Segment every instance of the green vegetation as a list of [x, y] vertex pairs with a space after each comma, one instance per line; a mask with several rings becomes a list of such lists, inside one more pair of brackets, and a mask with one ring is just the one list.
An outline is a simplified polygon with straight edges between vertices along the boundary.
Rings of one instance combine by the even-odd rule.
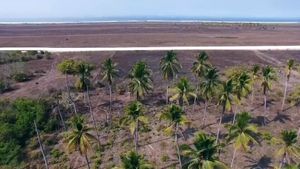
[[51, 55], [52, 54], [46, 51], [29, 51], [25, 52], [17, 51], [15, 52], [11, 52], [1, 53], [0, 56], [0, 64], [3, 64], [17, 62], [26, 62], [32, 60], [41, 59], [45, 57], [46, 58], [50, 58]]
[[[53, 90], [50, 94], [37, 99], [21, 98], [0, 101], [0, 168], [91, 168], [149, 169], [157, 168], [204, 169], [214, 169], [241, 168], [240, 163], [256, 163], [252, 167], [261, 167], [259, 156], [252, 159], [253, 154], [257, 154], [256, 148], [261, 145], [266, 146], [259, 148], [259, 153], [265, 152], [267, 146], [269, 163], [267, 168], [272, 165], [276, 168], [285, 169], [299, 168], [300, 150], [299, 144], [300, 126], [283, 120], [290, 120], [289, 115], [295, 119], [299, 116], [293, 111], [300, 107], [300, 86], [292, 86], [299, 81], [289, 80], [293, 74], [295, 61], [289, 59], [283, 81], [277, 82], [276, 68], [272, 66], [265, 66], [260, 69], [260, 65], [231, 67], [225, 70], [216, 68], [209, 60], [208, 53], [202, 52], [197, 56], [190, 68], [184, 70], [191, 70], [191, 77], [182, 71], [182, 67], [176, 53], [169, 50], [160, 60], [159, 70], [152, 72], [146, 61], [137, 61], [128, 72], [128, 76], [118, 78], [125, 73], [111, 58], [105, 59], [102, 63], [92, 64], [86, 61], [70, 59], [64, 60], [57, 65], [58, 70], [65, 76], [66, 89]], [[162, 75], [166, 86], [166, 91], [153, 85], [152, 75]], [[27, 81], [30, 77], [23, 71], [16, 71], [12, 77], [18, 82]], [[7, 92], [11, 89], [7, 80], [0, 80], [0, 93]], [[48, 54], [41, 52], [25, 52], [27, 56], [35, 56], [37, 60]], [[290, 110], [284, 115], [285, 100], [291, 103]], [[278, 95], [278, 88], [283, 89], [281, 84], [285, 84], [282, 97]], [[282, 129], [274, 128], [279, 122], [286, 123]], [[100, 88], [94, 84], [95, 78], [103, 83]], [[269, 151], [274, 151], [278, 158], [273, 158]], [[21, 52], [17, 52], [11, 55], [25, 55]], [[269, 102], [276, 106], [268, 109]], [[264, 98], [264, 105], [257, 101]], [[266, 118], [270, 119], [269, 123], [264, 122]], [[187, 75], [182, 77], [177, 79], [178, 75]], [[287, 86], [291, 87], [292, 91], [287, 90]], [[281, 108], [281, 112], [273, 113]], [[263, 126], [258, 126], [263, 121]], [[192, 80], [187, 77], [196, 78]], [[130, 94], [125, 93], [130, 90]]]

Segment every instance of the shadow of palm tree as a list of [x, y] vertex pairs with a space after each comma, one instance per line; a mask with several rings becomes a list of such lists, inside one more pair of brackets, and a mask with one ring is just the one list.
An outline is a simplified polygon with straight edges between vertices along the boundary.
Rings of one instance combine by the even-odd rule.
[[181, 133], [184, 135], [185, 139], [188, 139], [194, 137], [194, 134], [198, 131], [200, 131], [195, 128], [188, 128], [186, 129]]
[[222, 118], [222, 122], [223, 124], [226, 123], [231, 123], [233, 119], [234, 114], [230, 113], [231, 114], [224, 114]]
[[257, 160], [249, 156], [244, 156], [247, 158], [246, 161], [247, 162], [252, 163], [249, 165], [244, 167], [247, 167], [245, 168], [256, 169], [262, 169], [271, 168], [272, 158], [269, 157], [265, 155], [264, 155], [259, 159]]
[[277, 115], [270, 121], [273, 122], [277, 122], [277, 121], [281, 123], [286, 123], [286, 121], [291, 121], [290, 116], [286, 114], [283, 114], [279, 112], [277, 112]]
[[257, 116], [254, 118], [252, 118], [251, 122], [259, 126], [264, 126], [265, 124], [264, 125], [265, 122], [268, 123], [271, 121], [266, 117], [264, 116]]

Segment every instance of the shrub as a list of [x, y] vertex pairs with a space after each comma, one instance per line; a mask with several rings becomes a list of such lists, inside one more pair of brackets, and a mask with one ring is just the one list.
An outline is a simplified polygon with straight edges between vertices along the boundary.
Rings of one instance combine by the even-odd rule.
[[30, 78], [27, 74], [23, 73], [18, 73], [14, 75], [13, 74], [13, 79], [17, 82], [24, 82], [30, 80]]
[[0, 93], [3, 93], [9, 90], [10, 88], [10, 84], [8, 82], [0, 80]]

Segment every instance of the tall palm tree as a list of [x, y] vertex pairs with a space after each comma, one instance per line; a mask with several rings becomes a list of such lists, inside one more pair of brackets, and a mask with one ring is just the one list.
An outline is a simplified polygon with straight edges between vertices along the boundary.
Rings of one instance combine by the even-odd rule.
[[279, 156], [282, 156], [282, 159], [280, 163], [280, 168], [284, 167], [286, 164], [290, 164], [291, 161], [293, 157], [298, 159], [299, 161], [300, 159], [300, 147], [298, 143], [297, 145], [297, 135], [296, 131], [290, 130], [286, 130], [281, 133], [281, 143], [284, 145], [277, 151], [277, 155]]
[[94, 129], [89, 127], [84, 124], [84, 120], [83, 118], [79, 116], [75, 116], [74, 118], [73, 116], [72, 122], [73, 130], [69, 132], [65, 140], [67, 143], [67, 148], [69, 152], [78, 151], [79, 151], [80, 155], [84, 156], [87, 163], [88, 168], [90, 169], [90, 166], [88, 158], [88, 151], [92, 150], [91, 149], [91, 147], [92, 141], [97, 140], [96, 137], [91, 134], [91, 131]]
[[132, 151], [130, 151], [126, 153], [122, 155], [121, 154], [121, 158], [122, 166], [120, 167], [116, 167], [112, 169], [153, 169], [152, 165], [147, 162], [144, 158], [144, 157], [140, 155], [136, 152]]
[[[172, 51], [168, 51], [166, 55], [161, 59], [160, 63], [160, 67], [164, 80], [168, 81], [173, 80], [174, 80], [174, 78], [178, 73], [179, 71], [182, 67], [179, 62], [177, 57], [176, 53]], [[166, 95], [166, 104], [168, 104], [168, 86], [167, 84]]]
[[180, 106], [183, 106], [184, 102], [187, 104], [189, 104], [189, 102], [188, 102], [190, 97], [194, 97], [193, 98], [197, 97], [195, 93], [194, 94], [194, 90], [191, 86], [189, 82], [186, 78], [181, 78], [178, 83], [174, 87], [170, 89], [170, 94], [172, 95], [170, 99], [170, 101], [174, 101], [174, 100], [178, 101]]
[[[233, 80], [234, 88], [234, 92], [236, 96], [237, 99], [236, 100], [237, 105], [240, 105], [243, 98], [245, 97], [250, 93], [251, 89], [251, 78], [249, 74], [248, 76], [248, 73], [244, 71], [235, 78]], [[233, 123], [235, 122], [236, 115], [238, 110], [235, 110], [234, 112]]]
[[186, 144], [181, 146], [182, 155], [190, 158], [188, 162], [186, 164], [188, 169], [228, 169], [228, 168], [223, 162], [219, 161], [217, 154], [220, 148], [220, 147], [217, 143], [215, 138], [204, 133], [197, 133], [195, 137], [193, 144], [193, 146], [190, 146]]
[[67, 91], [68, 93], [68, 98], [70, 102], [73, 107], [75, 115], [76, 113], [77, 115], [77, 111], [75, 103], [71, 96], [70, 92], [69, 75], [75, 75], [77, 72], [77, 65], [78, 63], [74, 60], [68, 59], [66, 60], [65, 60], [58, 64], [58, 70], [65, 75]]
[[293, 59], [289, 59], [287, 62], [286, 71], [286, 78], [284, 90], [284, 94], [283, 97], [281, 110], [285, 109], [284, 108], [285, 102], [286, 100], [287, 90], [289, 79], [290, 81], [291, 72], [294, 66], [294, 61]]
[[256, 126], [249, 123], [251, 119], [251, 117], [249, 113], [247, 112], [243, 112], [237, 115], [237, 121], [235, 124], [231, 124], [227, 126], [229, 129], [228, 137], [228, 141], [231, 142], [232, 140], [234, 147], [234, 151], [231, 163], [231, 168], [233, 168], [234, 161], [236, 154], [237, 150], [243, 149], [241, 150], [248, 151], [249, 149], [249, 144], [252, 143], [258, 143], [258, 131]]
[[133, 65], [133, 66], [131, 70], [130, 71], [129, 76], [130, 80], [129, 85], [129, 89], [132, 94], [135, 95], [137, 100], [138, 100], [146, 94], [153, 88], [152, 83], [151, 75], [151, 71], [147, 64], [145, 62], [141, 61], [140, 61]]
[[205, 125], [206, 120], [207, 108], [208, 104], [214, 95], [217, 88], [220, 83], [218, 72], [219, 71], [215, 68], [211, 68], [207, 69], [204, 75], [204, 77], [200, 87], [202, 91], [202, 94], [205, 99], [204, 117], [203, 120]]
[[222, 122], [223, 116], [226, 110], [229, 111], [231, 110], [233, 97], [233, 81], [234, 80], [230, 79], [228, 81], [223, 83], [221, 93], [219, 97], [219, 99], [218, 106], [219, 104], [222, 108], [221, 117], [220, 115], [219, 121], [217, 135], [217, 142], [218, 144], [220, 134], [220, 130]]
[[200, 53], [196, 59], [196, 60], [193, 64], [192, 68], [192, 72], [196, 75], [196, 77], [200, 78], [204, 76], [206, 69], [210, 68], [211, 66], [211, 65], [208, 61], [209, 58], [206, 52], [204, 52], [204, 51]]
[[188, 121], [186, 117], [182, 108], [176, 105], [172, 105], [174, 104], [171, 105], [166, 107], [162, 113], [160, 115], [160, 120], [163, 120], [169, 122], [169, 124], [167, 128], [165, 129], [165, 133], [169, 135], [174, 135], [174, 141], [178, 157], [179, 165], [180, 168], [182, 168], [182, 164], [181, 160], [179, 147], [178, 142], [179, 127], [180, 125], [184, 125], [188, 123]]
[[[195, 76], [198, 81], [198, 84], [196, 88], [196, 94], [198, 93], [199, 85], [200, 87], [200, 82], [204, 76], [204, 75], [207, 70], [207, 69], [211, 67], [211, 65], [208, 61], [208, 57], [209, 58], [206, 52], [202, 51], [204, 52], [202, 52], [197, 56], [196, 60], [193, 64], [192, 68], [192, 72], [193, 72]], [[196, 101], [197, 98], [195, 97], [194, 101], [194, 105], [195, 105]], [[194, 107], [193, 106], [193, 109], [194, 111]]]
[[101, 73], [102, 77], [102, 81], [106, 81], [107, 85], [108, 83], [109, 89], [110, 99], [109, 110], [110, 114], [108, 119], [109, 119], [110, 122], [112, 117], [111, 113], [112, 105], [112, 87], [114, 80], [118, 75], [119, 70], [117, 68], [117, 63], [114, 63], [111, 58], [107, 58], [102, 64]]
[[260, 74], [259, 70], [260, 72], [260, 66], [256, 64], [254, 65], [253, 66], [250, 72], [251, 74], [251, 79], [252, 85], [251, 90], [252, 88], [251, 93], [251, 102], [253, 103], [255, 92], [255, 85], [257, 80], [258, 80], [260, 76], [259, 72]]
[[[263, 89], [264, 101], [264, 111], [266, 114], [267, 110], [267, 94], [270, 89], [271, 91], [271, 87], [272, 81], [276, 80], [276, 73], [274, 69], [270, 66], [267, 66], [262, 69], [262, 77], [263, 79], [261, 85]], [[265, 123], [265, 117], [264, 119], [264, 125]]]
[[124, 126], [128, 126], [129, 129], [134, 138], [135, 151], [139, 150], [138, 149], [139, 133], [138, 135], [139, 129], [142, 125], [148, 124], [148, 119], [143, 113], [143, 104], [137, 101], [134, 101], [130, 103], [130, 104], [126, 106], [125, 111], [126, 114], [125, 115], [121, 120], [121, 124]]

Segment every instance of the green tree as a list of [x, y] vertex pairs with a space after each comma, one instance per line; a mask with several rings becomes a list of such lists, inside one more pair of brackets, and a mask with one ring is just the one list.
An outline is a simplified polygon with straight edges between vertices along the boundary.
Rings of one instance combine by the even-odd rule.
[[111, 121], [111, 117], [112, 117], [111, 113], [112, 105], [112, 89], [113, 83], [115, 79], [118, 75], [119, 71], [117, 68], [117, 63], [114, 63], [112, 59], [111, 58], [107, 58], [102, 64], [101, 73], [103, 82], [105, 80], [109, 87], [110, 101], [109, 110], [110, 114], [109, 117], [109, 121]]
[[62, 61], [62, 62], [58, 64], [58, 70], [65, 75], [67, 91], [68, 93], [68, 98], [73, 107], [75, 114], [77, 114], [76, 104], [71, 96], [70, 92], [70, 88], [69, 75], [73, 75], [74, 76], [77, 72], [77, 64], [78, 64], [75, 60], [69, 59], [65, 60]]
[[91, 76], [91, 71], [93, 70], [93, 66], [91, 64], [81, 61], [77, 64], [76, 70], [79, 77], [79, 80], [78, 80], [76, 85], [77, 89], [85, 91], [88, 91], [90, 86], [90, 79], [89, 79]]
[[192, 97], [194, 98], [197, 97], [195, 93], [194, 94], [194, 90], [187, 79], [185, 78], [181, 78], [178, 83], [174, 87], [170, 89], [170, 94], [173, 96], [170, 99], [170, 101], [174, 101], [174, 100], [178, 101], [180, 106], [183, 106], [184, 102], [187, 104], [189, 104], [189, 98]]
[[182, 125], [188, 124], [188, 121], [186, 117], [182, 108], [176, 105], [172, 105], [174, 104], [171, 105], [166, 107], [160, 115], [160, 120], [163, 120], [168, 122], [169, 123], [167, 128], [164, 130], [167, 135], [174, 135], [174, 140], [177, 153], [178, 157], [179, 164], [180, 168], [182, 168], [182, 164], [181, 160], [179, 147], [178, 142], [179, 126]]
[[291, 161], [293, 157], [299, 160], [300, 158], [300, 147], [297, 143], [297, 135], [296, 131], [290, 130], [286, 130], [281, 133], [281, 137], [280, 142], [282, 143], [282, 147], [277, 151], [277, 155], [282, 157], [282, 159], [280, 163], [280, 168], [284, 167], [287, 164], [291, 164]]
[[126, 106], [125, 111], [126, 114], [125, 115], [121, 120], [121, 124], [124, 126], [128, 126], [129, 129], [134, 138], [135, 150], [136, 152], [138, 149], [139, 133], [139, 128], [143, 125], [149, 124], [148, 123], [148, 118], [145, 116], [144, 115], [143, 110], [144, 112], [142, 103], [138, 102], [139, 101], [135, 101]]
[[203, 80], [200, 87], [203, 98], [204, 96], [205, 101], [204, 116], [203, 121], [205, 126], [206, 119], [207, 109], [207, 107], [208, 105], [211, 100], [215, 94], [215, 92], [217, 89], [220, 83], [218, 72], [219, 71], [215, 68], [210, 68], [205, 71]]
[[[267, 66], [262, 69], [262, 77], [263, 79], [261, 85], [263, 89], [264, 101], [264, 106], [265, 114], [267, 111], [267, 94], [269, 90], [271, 90], [272, 81], [276, 80], [276, 73], [274, 69], [270, 66]], [[265, 123], [265, 117], [264, 119], [264, 125]]]
[[136, 152], [132, 151], [130, 151], [122, 155], [121, 156], [121, 160], [122, 164], [121, 167], [116, 167], [113, 169], [153, 169], [152, 165], [148, 163], [148, 161], [144, 159], [144, 157], [140, 155]]
[[250, 72], [251, 74], [251, 79], [252, 85], [251, 90], [252, 88], [251, 93], [251, 102], [253, 103], [255, 92], [255, 85], [257, 80], [258, 80], [260, 76], [259, 72], [260, 74], [259, 70], [260, 72], [260, 66], [256, 64], [254, 65], [253, 66]]
[[217, 142], [219, 141], [220, 131], [220, 130], [222, 123], [223, 116], [226, 110], [229, 111], [231, 110], [233, 98], [233, 81], [234, 80], [230, 79], [226, 82], [223, 82], [222, 89], [221, 88], [221, 93], [218, 100], [218, 106], [219, 104], [222, 108], [221, 117], [220, 115], [219, 121], [217, 133]]
[[[243, 98], [247, 97], [251, 90], [251, 78], [248, 74], [248, 73], [244, 71], [245, 72], [240, 73], [237, 77], [233, 78], [234, 93], [236, 96], [236, 102], [237, 106], [240, 105]], [[235, 110], [234, 112], [233, 123], [235, 122], [236, 115], [238, 110]]]
[[141, 61], [140, 61], [133, 65], [133, 66], [131, 70], [130, 71], [129, 76], [130, 80], [129, 85], [129, 89], [132, 94], [136, 96], [136, 100], [138, 100], [150, 91], [152, 90], [153, 86], [152, 87], [151, 71], [147, 64], [145, 62]]
[[291, 72], [294, 66], [294, 61], [293, 59], [289, 59], [287, 62], [286, 71], [286, 78], [284, 90], [284, 94], [283, 97], [281, 110], [285, 109], [284, 108], [285, 103], [286, 99], [288, 85], [289, 79], [290, 81]]
[[249, 144], [252, 143], [258, 143], [258, 131], [256, 126], [249, 123], [251, 119], [251, 117], [249, 113], [247, 112], [243, 112], [237, 115], [237, 120], [235, 124], [231, 124], [227, 126], [229, 130], [228, 135], [228, 140], [229, 142], [233, 142], [234, 147], [234, 151], [231, 163], [231, 168], [233, 168], [234, 161], [236, 154], [237, 150], [249, 151]]
[[[169, 82], [170, 80], [174, 81], [174, 77], [178, 74], [181, 68], [182, 68], [178, 60], [176, 53], [172, 51], [168, 51], [166, 55], [161, 59], [160, 63], [160, 67], [163, 77], [163, 79]], [[169, 85], [167, 85], [166, 94], [166, 104], [168, 104], [168, 89]]]
[[217, 143], [215, 138], [204, 133], [197, 133], [195, 137], [193, 144], [193, 146], [190, 146], [186, 144], [181, 146], [181, 150], [183, 155], [189, 158], [189, 160], [186, 164], [187, 169], [228, 169], [228, 168], [223, 162], [219, 161], [218, 155], [217, 154], [220, 148], [220, 147]]
[[[196, 94], [198, 94], [199, 86], [200, 86], [200, 82], [204, 76], [204, 75], [207, 70], [207, 69], [211, 67], [211, 65], [208, 61], [208, 57], [207, 53], [203, 51], [197, 56], [196, 60], [193, 64], [191, 72], [194, 73], [195, 76], [197, 81], [198, 81], [198, 84], [196, 88]], [[195, 107], [197, 97], [194, 98], [194, 103], [193, 110], [194, 112], [194, 105]]]
[[70, 131], [65, 139], [65, 140], [67, 143], [67, 148], [69, 152], [79, 151], [80, 155], [84, 156], [87, 163], [87, 167], [90, 169], [90, 166], [88, 158], [88, 151], [90, 151], [92, 142], [93, 141], [97, 140], [96, 137], [91, 134], [91, 131], [94, 129], [85, 125], [84, 119], [83, 118], [79, 116], [75, 116], [72, 120], [72, 127], [73, 127], [72, 131]]

